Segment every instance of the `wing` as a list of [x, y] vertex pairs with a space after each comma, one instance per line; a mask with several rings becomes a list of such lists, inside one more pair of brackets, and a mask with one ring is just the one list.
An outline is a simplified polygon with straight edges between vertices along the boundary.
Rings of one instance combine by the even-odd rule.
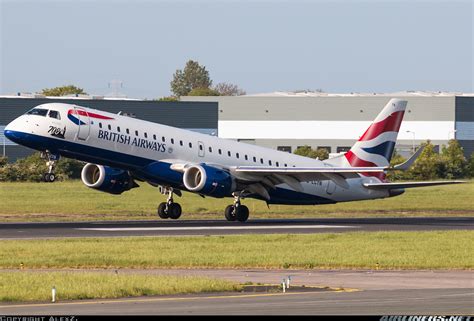
[[261, 195], [267, 198], [268, 195], [266, 187], [273, 188], [277, 185], [282, 184], [287, 184], [294, 190], [302, 192], [303, 188], [300, 182], [327, 180], [331, 180], [337, 185], [343, 188], [348, 188], [347, 179], [360, 177], [360, 173], [377, 173], [382, 172], [387, 169], [384, 167], [334, 167], [330, 166], [316, 167], [290, 167], [286, 168], [276, 167], [266, 167], [238, 166], [229, 168], [230, 173], [237, 179], [242, 182], [248, 184], [248, 190]]
[[405, 188], [410, 188], [421, 187], [441, 185], [455, 184], [466, 183], [463, 181], [423, 181], [421, 182], [417, 182], [383, 183], [366, 183], [362, 184], [367, 188], [381, 190], [385, 190]]

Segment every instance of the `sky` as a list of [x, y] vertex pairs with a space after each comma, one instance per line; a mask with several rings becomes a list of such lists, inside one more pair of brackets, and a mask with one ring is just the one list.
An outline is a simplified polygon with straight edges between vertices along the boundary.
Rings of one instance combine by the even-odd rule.
[[413, 0], [395, 1], [301, 1], [261, 1], [204, 1], [100, 0], [88, 1], [0, 0], [0, 94], [10, 94], [18, 92], [38, 92], [45, 88], [71, 84], [84, 88], [89, 94], [106, 95], [114, 91], [108, 87], [111, 80], [120, 80], [124, 86], [118, 90], [129, 97], [152, 99], [170, 95], [170, 82], [176, 69], [183, 69], [187, 60], [192, 59], [207, 67], [214, 84], [225, 82], [236, 84], [250, 94], [278, 91], [311, 90], [319, 89], [333, 93], [366, 92], [392, 92], [409, 90], [474, 92], [474, 5], [472, 0], [432, 1]]

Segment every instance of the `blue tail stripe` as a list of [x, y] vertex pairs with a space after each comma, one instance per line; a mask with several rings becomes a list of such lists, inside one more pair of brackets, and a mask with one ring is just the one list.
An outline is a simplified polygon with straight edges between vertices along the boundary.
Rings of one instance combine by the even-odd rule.
[[395, 142], [391, 141], [388, 141], [373, 147], [361, 148], [368, 153], [372, 154], [376, 154], [385, 157], [389, 162], [390, 160], [395, 146]]

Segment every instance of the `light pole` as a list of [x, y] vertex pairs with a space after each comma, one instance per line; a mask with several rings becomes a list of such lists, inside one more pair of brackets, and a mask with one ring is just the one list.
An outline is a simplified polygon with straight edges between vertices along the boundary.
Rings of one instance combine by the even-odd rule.
[[405, 132], [413, 134], [412, 146], [413, 152], [414, 154], [415, 152], [415, 132], [408, 130]]

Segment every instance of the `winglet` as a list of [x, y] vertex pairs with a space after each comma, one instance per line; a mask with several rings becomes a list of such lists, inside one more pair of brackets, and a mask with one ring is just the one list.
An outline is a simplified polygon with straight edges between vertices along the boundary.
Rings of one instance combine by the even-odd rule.
[[413, 164], [419, 156], [423, 150], [425, 146], [426, 145], [421, 145], [415, 153], [407, 160], [403, 163], [395, 166], [391, 168], [388, 169], [393, 170], [400, 170], [404, 171], [409, 169]]

